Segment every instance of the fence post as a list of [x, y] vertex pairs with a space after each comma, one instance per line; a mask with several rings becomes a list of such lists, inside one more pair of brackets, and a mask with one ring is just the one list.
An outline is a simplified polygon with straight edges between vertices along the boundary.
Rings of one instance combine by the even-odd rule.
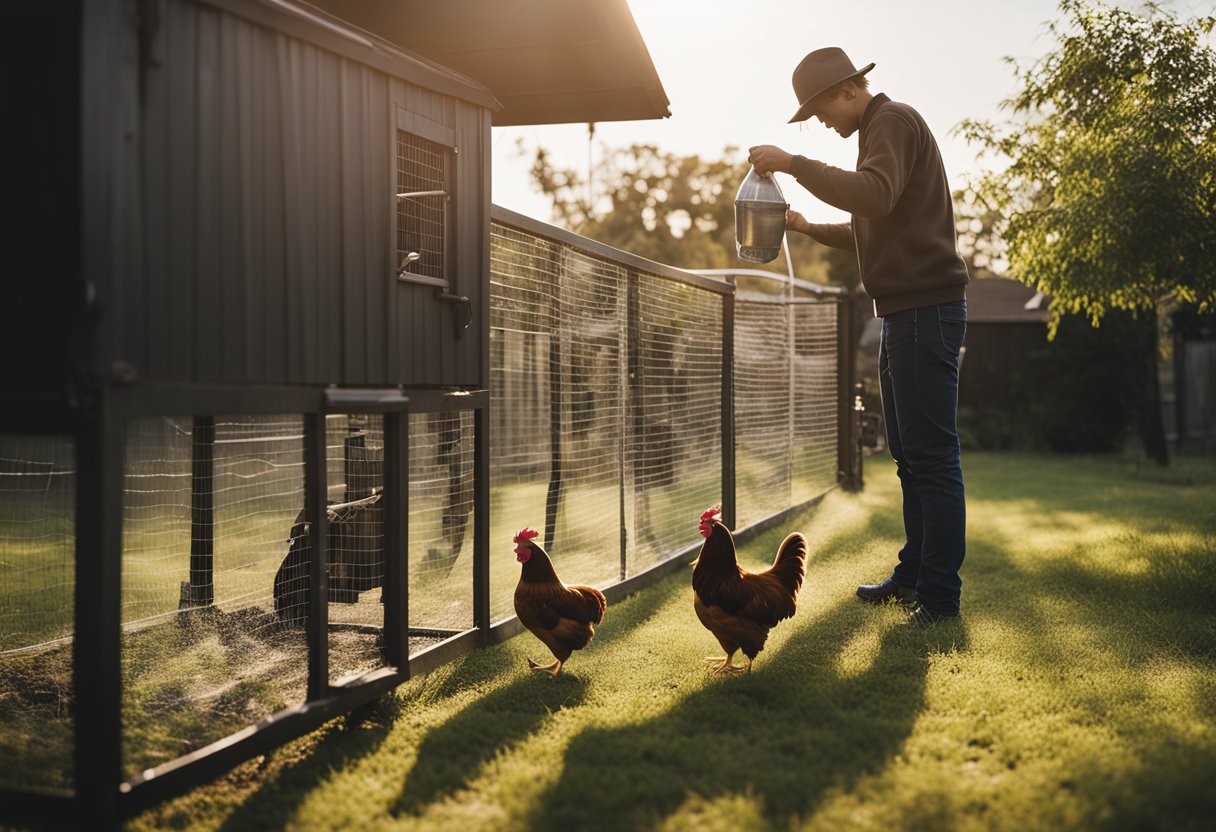
[[121, 591], [123, 492], [126, 421], [111, 405], [104, 387], [95, 391], [97, 399], [82, 408], [81, 421], [76, 433], [77, 468], [75, 582], [75, 637], [73, 642], [75, 750], [74, 775], [78, 815], [86, 825], [109, 829], [117, 826], [119, 787], [122, 777]]
[[722, 346], [722, 396], [721, 417], [722, 445], [722, 521], [730, 528], [735, 528], [737, 516], [735, 421], [734, 404], [734, 348], [735, 296], [732, 285], [732, 293], [723, 295]]
[[852, 404], [854, 395], [853, 381], [852, 330], [852, 293], [842, 293], [837, 304], [837, 328], [838, 388], [837, 392], [838, 482], [845, 490], [853, 491], [859, 489], [859, 479], [857, 471], [857, 461], [859, 454], [854, 433], [854, 420]]
[[561, 305], [561, 250], [555, 247], [550, 256], [550, 261], [553, 271], [554, 312], [549, 354], [550, 396], [550, 427], [551, 459], [550, 478], [546, 498], [545, 535], [545, 547], [551, 555], [557, 550], [556, 527], [562, 492], [562, 476], [561, 407], [563, 391], [562, 374], [564, 327]]
[[[631, 533], [635, 543], [640, 539], [637, 514], [638, 490], [637, 463], [643, 447], [644, 418], [642, 411], [643, 368], [641, 358], [640, 282], [641, 274], [631, 269], [626, 272], [625, 311], [625, 345], [626, 359], [622, 362], [624, 407], [624, 417], [621, 440], [622, 451], [621, 484], [620, 580], [624, 581], [628, 576], [628, 547]], [[627, 500], [634, 500], [632, 516], [627, 507]], [[631, 527], [628, 521], [631, 515], [634, 521]]]
[[474, 456], [473, 581], [474, 625], [481, 631], [483, 640], [488, 637], [491, 624], [490, 577], [490, 476], [489, 397], [487, 393], [484, 403], [473, 411], [474, 425]]
[[309, 589], [306, 637], [309, 648], [308, 696], [309, 701], [322, 698], [328, 693], [328, 582], [327, 578], [328, 546], [326, 420], [324, 411], [305, 414], [304, 422], [305, 499], [306, 517], [309, 523]]
[[192, 438], [191, 506], [192, 514], [191, 548], [189, 567], [189, 584], [182, 587], [179, 608], [203, 607], [213, 605], [214, 598], [214, 463], [216, 427], [214, 416], [196, 416], [193, 421]]
[[384, 417], [384, 463], [383, 467], [384, 503], [383, 549], [385, 556], [384, 584], [382, 590], [384, 601], [384, 622], [386, 663], [400, 670], [408, 669], [409, 646], [408, 631], [408, 541], [409, 471], [408, 411], [387, 413]]

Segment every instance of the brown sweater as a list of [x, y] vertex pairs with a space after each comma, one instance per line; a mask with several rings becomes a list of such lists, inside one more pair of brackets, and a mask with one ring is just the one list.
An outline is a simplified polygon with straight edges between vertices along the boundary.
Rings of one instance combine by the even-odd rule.
[[856, 250], [864, 289], [873, 298], [877, 317], [909, 309], [964, 299], [969, 274], [957, 250], [953, 203], [938, 146], [922, 117], [912, 108], [878, 93], [868, 105], [860, 125], [857, 171], [848, 171], [795, 155], [790, 170], [800, 184], [821, 200], [852, 214], [851, 224], [810, 224], [810, 236], [825, 245]]

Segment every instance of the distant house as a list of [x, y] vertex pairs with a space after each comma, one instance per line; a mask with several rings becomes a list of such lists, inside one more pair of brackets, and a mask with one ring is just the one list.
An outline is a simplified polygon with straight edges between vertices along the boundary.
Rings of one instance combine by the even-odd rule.
[[973, 280], [967, 287], [968, 319], [965, 354], [960, 371], [959, 408], [985, 409], [1012, 406], [1022, 392], [1037, 387], [1042, 367], [1041, 357], [1046, 347], [1048, 312], [1046, 299], [1030, 287], [1011, 279], [992, 277]]
[[[960, 371], [959, 403], [961, 408], [983, 409], [1010, 405], [1024, 383], [1033, 383], [1041, 365], [1040, 358], [1046, 345], [1047, 303], [1043, 296], [1021, 283], [1009, 279], [992, 277], [973, 280], [967, 287], [968, 323], [964, 355]], [[877, 355], [882, 321], [874, 317], [865, 324], [860, 342], [858, 376], [866, 384], [868, 409], [878, 407]]]

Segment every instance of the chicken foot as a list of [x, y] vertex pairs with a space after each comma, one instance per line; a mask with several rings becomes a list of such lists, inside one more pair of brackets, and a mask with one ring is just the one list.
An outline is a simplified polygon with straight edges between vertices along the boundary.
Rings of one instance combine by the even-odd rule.
[[529, 658], [528, 663], [531, 669], [535, 672], [548, 673], [550, 677], [555, 679], [559, 672], [563, 664], [561, 660], [556, 660], [548, 665], [542, 665]]
[[751, 661], [746, 665], [733, 665], [733, 654], [725, 656], [705, 657], [704, 662], [715, 664], [718, 666], [711, 668], [711, 672], [718, 674], [749, 673], [751, 669]]

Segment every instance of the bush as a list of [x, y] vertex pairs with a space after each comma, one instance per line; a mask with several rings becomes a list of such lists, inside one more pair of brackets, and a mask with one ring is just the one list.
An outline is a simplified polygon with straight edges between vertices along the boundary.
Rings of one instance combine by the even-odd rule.
[[1027, 409], [1037, 444], [1059, 452], [1106, 452], [1121, 448], [1145, 398], [1143, 390], [1144, 380], [1151, 371], [1154, 329], [1150, 320], [1135, 319], [1126, 313], [1113, 312], [1106, 315], [1100, 327], [1093, 327], [1082, 317], [1070, 316], [1062, 320], [1055, 339], [1047, 345], [1043, 391]]

